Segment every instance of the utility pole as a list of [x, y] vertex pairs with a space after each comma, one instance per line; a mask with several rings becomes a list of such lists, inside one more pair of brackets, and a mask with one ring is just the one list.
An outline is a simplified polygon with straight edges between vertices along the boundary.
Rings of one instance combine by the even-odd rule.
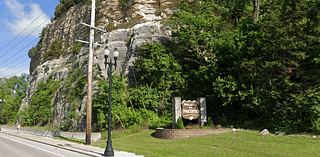
[[91, 19], [91, 23], [90, 34], [89, 53], [88, 72], [88, 86], [87, 99], [86, 122], [86, 145], [90, 145], [91, 143], [91, 126], [92, 108], [92, 73], [93, 51], [94, 33], [94, 29], [91, 27], [94, 27], [95, 21], [95, 0], [92, 0]]
[[[5, 99], [0, 99], [0, 103], [2, 104], [1, 106], [0, 119], [0, 123], [1, 125], [2, 112], [3, 105], [5, 103]], [[1, 126], [0, 129], [1, 131]]]
[[[80, 22], [80, 24], [90, 27], [90, 38], [89, 42], [81, 40], [76, 39], [76, 41], [84, 43], [89, 43], [89, 53], [88, 72], [88, 80], [87, 85], [88, 83], [87, 91], [88, 89], [87, 96], [87, 101], [86, 120], [86, 145], [90, 145], [91, 143], [91, 127], [92, 109], [92, 82], [93, 78], [92, 74], [93, 64], [93, 54], [94, 36], [94, 30], [96, 29], [102, 32], [104, 32], [106, 33], [107, 31], [101, 29], [94, 26], [95, 24], [95, 0], [92, 0], [91, 19], [91, 25], [85, 24], [87, 23]], [[98, 43], [94, 44], [97, 45], [102, 46], [102, 44], [96, 44]]]

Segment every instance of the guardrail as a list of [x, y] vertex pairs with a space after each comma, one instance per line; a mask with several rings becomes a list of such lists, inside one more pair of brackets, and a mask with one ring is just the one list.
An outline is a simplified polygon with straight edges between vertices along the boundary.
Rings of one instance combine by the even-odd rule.
[[[84, 133], [86, 132], [66, 132], [54, 131], [44, 130], [25, 128], [21, 128], [20, 131], [22, 133], [32, 134], [33, 135], [47, 137], [62, 137], [80, 139], [85, 139], [86, 134]], [[1, 131], [17, 132], [17, 128], [15, 127], [7, 126], [3, 126], [2, 124], [1, 129]], [[95, 141], [101, 138], [101, 134], [99, 133], [91, 133], [91, 140], [94, 141]]]

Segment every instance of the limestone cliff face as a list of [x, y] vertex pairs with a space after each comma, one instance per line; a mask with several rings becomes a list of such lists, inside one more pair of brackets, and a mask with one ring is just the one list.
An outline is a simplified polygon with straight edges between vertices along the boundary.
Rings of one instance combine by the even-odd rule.
[[[72, 100], [68, 99], [65, 93], [66, 83], [71, 74], [75, 69], [81, 69], [82, 75], [87, 75], [88, 49], [85, 44], [78, 54], [71, 54], [76, 39], [89, 40], [89, 29], [78, 24], [82, 21], [89, 24], [90, 18], [91, 6], [82, 5], [78, 5], [71, 8], [61, 17], [53, 22], [49, 27], [41, 43], [40, 48], [37, 53], [31, 55], [30, 71], [31, 79], [27, 91], [26, 96], [23, 100], [20, 109], [21, 111], [30, 104], [32, 96], [37, 87], [40, 82], [46, 82], [49, 76], [55, 80], [63, 80], [52, 101], [53, 103], [51, 123], [56, 126], [60, 126], [64, 121], [72, 121], [72, 129], [83, 130], [85, 127], [85, 109], [87, 96], [86, 95], [86, 85], [84, 88], [85, 93], [79, 102], [78, 100], [76, 112], [79, 119], [68, 119], [68, 115], [71, 111]], [[160, 21], [171, 16], [180, 2], [180, 0], [132, 0], [123, 5], [119, 4], [120, 0], [104, 0], [96, 10], [96, 26], [111, 29], [108, 33], [95, 32], [95, 42], [107, 44], [111, 52], [117, 47], [119, 54], [118, 64], [116, 72], [120, 75], [129, 75], [128, 81], [134, 81], [132, 74], [134, 70], [132, 63], [136, 57], [134, 54], [145, 42], [165, 42], [169, 39], [169, 34], [160, 23]], [[95, 47], [93, 64], [95, 69], [94, 76], [103, 79], [107, 79], [106, 68], [104, 64], [103, 48]], [[63, 52], [55, 52], [62, 54], [57, 57], [47, 57], [43, 54], [50, 50], [52, 44], [57, 37], [63, 41]], [[94, 90], [98, 88], [96, 79], [93, 83]]]
[[[139, 24], [145, 22], [154, 21], [160, 21], [171, 16], [180, 2], [180, 0], [130, 0], [125, 4], [118, 3], [124, 0], [104, 0], [100, 2], [100, 5], [96, 9], [96, 19], [95, 25], [100, 28], [112, 30], [112, 29], [127, 28], [133, 27], [134, 25]], [[82, 21], [86, 23], [90, 24], [91, 10], [91, 5], [82, 5], [73, 6], [69, 11], [65, 13], [51, 24], [46, 33], [40, 46], [40, 50], [36, 53], [31, 56], [30, 74], [32, 73], [36, 67], [48, 60], [54, 58], [47, 58], [44, 56], [45, 52], [49, 51], [54, 40], [58, 38], [63, 41], [63, 54], [67, 54], [71, 52], [76, 39], [80, 39], [89, 40], [89, 28], [85, 27], [79, 24]], [[96, 32], [96, 36], [98, 36], [102, 33]], [[95, 41], [100, 43], [99, 37]]]

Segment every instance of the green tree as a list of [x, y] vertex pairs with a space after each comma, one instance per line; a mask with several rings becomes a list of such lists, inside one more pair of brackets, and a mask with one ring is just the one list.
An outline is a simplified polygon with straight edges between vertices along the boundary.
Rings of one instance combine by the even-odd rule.
[[24, 111], [19, 114], [23, 117], [22, 122], [26, 125], [36, 125], [40, 124], [43, 126], [49, 123], [50, 123], [51, 117], [53, 112], [52, 111], [53, 104], [52, 100], [61, 83], [61, 80], [54, 81], [53, 79], [49, 78], [46, 82], [42, 82], [38, 84], [37, 89], [34, 94], [31, 98], [31, 104], [27, 106], [29, 107], [24, 108]]
[[[135, 118], [134, 122], [127, 122], [133, 119], [132, 118], [133, 112], [128, 109], [127, 108], [128, 93], [125, 81], [125, 79], [121, 79], [119, 76], [113, 75], [112, 78], [112, 89], [111, 93], [112, 97], [111, 99], [112, 109], [112, 125], [115, 126], [121, 125], [120, 122], [115, 114], [120, 115], [124, 115], [120, 113], [128, 114], [132, 115], [127, 117], [122, 119], [124, 123], [126, 123], [133, 124], [139, 117]], [[102, 80], [100, 80], [98, 86], [99, 84], [99, 89], [101, 93], [96, 94], [93, 100], [93, 107], [92, 105], [94, 115], [97, 115], [93, 118], [98, 122], [98, 126], [96, 128], [98, 131], [103, 130], [107, 128], [108, 117], [109, 97], [109, 82]], [[110, 80], [109, 77], [108, 80]]]
[[[169, 50], [163, 45], [159, 43], [147, 43], [137, 52], [138, 58], [134, 63], [135, 67], [138, 74], [139, 83], [138, 84], [139, 88], [136, 90], [137, 94], [132, 94], [132, 99], [141, 107], [142, 103], [146, 103], [143, 105], [147, 105], [148, 109], [156, 110], [156, 111], [165, 109], [167, 106], [171, 107], [170, 103], [172, 95], [178, 95], [180, 90], [179, 89], [184, 81], [181, 76], [181, 65], [177, 62], [175, 58]], [[137, 100], [141, 95], [144, 99]]]
[[26, 91], [29, 80], [29, 75], [23, 74], [19, 77], [18, 76], [14, 76], [10, 78], [1, 78], [0, 81], [0, 99], [5, 99], [6, 101], [3, 105], [2, 116], [0, 124], [1, 123], [14, 123], [17, 119], [17, 114], [22, 100], [25, 96]]
[[289, 132], [293, 132], [308, 131], [312, 130], [312, 125], [318, 118], [319, 81], [319, 66], [318, 62], [319, 54], [319, 40], [317, 39], [319, 35], [319, 20], [315, 17], [319, 16], [320, 11], [313, 8], [320, 5], [318, 2], [301, 0], [291, 1], [284, 0], [282, 1], [273, 1], [262, 7], [264, 10], [260, 11], [265, 15], [255, 24], [251, 24], [244, 22], [240, 28], [243, 33], [241, 40], [245, 41], [245, 46], [243, 46], [241, 51], [245, 56], [244, 60], [241, 65], [243, 71], [240, 77], [242, 81], [247, 87], [252, 89], [253, 93], [250, 97], [248, 106], [260, 116], [270, 120], [276, 129]]
[[[318, 95], [319, 73], [318, 69], [319, 55], [319, 44], [317, 39], [319, 35], [319, 11], [315, 8], [319, 7], [319, 2], [300, 0], [261, 1], [259, 5], [259, 14], [253, 1], [241, 1], [183, 1], [178, 12], [174, 14], [173, 19], [167, 22], [173, 29], [172, 35], [173, 39], [169, 48], [176, 60], [181, 66], [185, 84], [181, 92], [186, 97], [192, 98], [205, 95], [208, 99], [208, 109], [210, 117], [223, 117], [224, 121], [241, 123], [245, 120], [255, 119], [260, 120], [276, 129], [288, 132], [295, 132], [315, 130], [319, 124]], [[252, 16], [260, 14], [259, 18]]]
[[[222, 117], [223, 112], [231, 116], [236, 120], [239, 120], [239, 117], [234, 117], [234, 115], [244, 116], [240, 103], [241, 99], [239, 91], [242, 87], [238, 78], [242, 57], [240, 51], [243, 43], [239, 41], [235, 27], [234, 22], [230, 21], [231, 13], [230, 8], [237, 10], [241, 5], [237, 3], [231, 5], [227, 5], [222, 1], [218, 3], [210, 1], [202, 1], [201, 3], [197, 1], [182, 1], [180, 8], [181, 10], [174, 14], [172, 20], [168, 20], [167, 24], [171, 26], [174, 30], [172, 33], [173, 39], [170, 44], [170, 49], [173, 53], [173, 55], [182, 68], [183, 79], [185, 80], [184, 87], [181, 92], [184, 98], [194, 99], [198, 97], [207, 97], [208, 101], [208, 111], [210, 117], [216, 117], [215, 121], [219, 121], [218, 117]], [[242, 8], [247, 7], [244, 4]], [[219, 88], [223, 85], [223, 89]], [[240, 117], [243, 119], [248, 117]]]

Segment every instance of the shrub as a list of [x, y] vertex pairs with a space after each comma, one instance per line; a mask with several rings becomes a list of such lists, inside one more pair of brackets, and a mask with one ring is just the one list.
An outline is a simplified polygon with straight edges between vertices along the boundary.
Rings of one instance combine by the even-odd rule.
[[73, 46], [72, 54], [73, 53], [75, 55], [79, 53], [83, 45], [81, 44], [83, 43], [75, 43]]
[[63, 42], [60, 38], [56, 38], [52, 44], [50, 50], [44, 53], [44, 57], [46, 58], [55, 57], [59, 55], [60, 53], [61, 55], [63, 51], [62, 46], [63, 48]]
[[181, 118], [182, 117], [179, 117], [176, 124], [175, 123], [175, 128], [178, 129], [184, 129], [185, 128], [183, 124], [183, 122]]
[[109, 32], [116, 29], [116, 27], [115, 27], [113, 22], [111, 20], [105, 27], [104, 29], [107, 29]]
[[61, 80], [53, 81], [55, 80], [48, 78], [47, 82], [43, 82], [39, 83], [37, 89], [34, 93], [31, 98], [31, 104], [27, 107], [21, 112], [20, 113], [21, 116], [23, 116], [22, 121], [23, 125], [36, 125], [40, 124], [43, 126], [50, 122], [52, 114], [52, 108], [53, 104], [52, 100], [54, 96], [54, 95], [59, 87], [61, 82]]
[[212, 127], [214, 127], [214, 124], [210, 116], [208, 119], [208, 121], [207, 126]]
[[128, 0], [118, 0], [118, 3], [120, 7], [124, 7], [126, 5], [127, 1]]
[[36, 46], [34, 47], [33, 47], [29, 50], [28, 55], [31, 59], [32, 57], [33, 56], [37, 53], [38, 49], [38, 47]]
[[75, 5], [80, 3], [81, 2], [83, 1], [81, 0], [60, 0], [60, 4], [56, 6], [54, 14], [55, 15], [54, 19], [58, 19], [62, 14], [63, 13], [67, 11], [70, 7], [75, 6]]

